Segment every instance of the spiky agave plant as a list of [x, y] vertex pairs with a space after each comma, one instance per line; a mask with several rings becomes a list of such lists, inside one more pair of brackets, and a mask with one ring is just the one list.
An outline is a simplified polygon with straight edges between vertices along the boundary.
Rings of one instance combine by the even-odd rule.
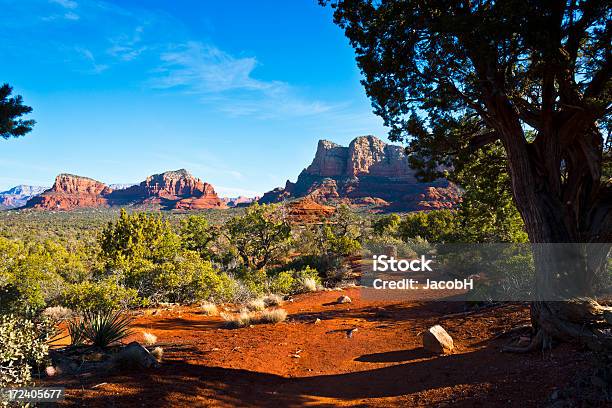
[[112, 311], [88, 311], [84, 312], [82, 317], [69, 323], [69, 330], [70, 334], [73, 339], [72, 344], [82, 344], [86, 342], [98, 347], [105, 348], [114, 343], [123, 339], [131, 334], [129, 326], [133, 320], [130, 316], [122, 314], [122, 311]]

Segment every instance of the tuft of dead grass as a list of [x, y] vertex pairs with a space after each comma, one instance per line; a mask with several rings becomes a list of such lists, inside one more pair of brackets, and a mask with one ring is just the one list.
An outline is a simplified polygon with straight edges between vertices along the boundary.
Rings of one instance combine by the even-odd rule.
[[300, 279], [300, 284], [303, 292], [313, 292], [317, 291], [318, 286], [316, 281], [315, 279], [310, 277], [308, 277]]
[[162, 347], [156, 347], [151, 351], [151, 355], [159, 362], [161, 362], [163, 357], [164, 351]]
[[277, 294], [269, 294], [263, 299], [266, 307], [279, 306], [283, 304], [283, 297]]
[[265, 323], [278, 323], [286, 320], [287, 316], [287, 312], [283, 309], [274, 309], [264, 310], [259, 317], [258, 322]]
[[207, 302], [203, 302], [200, 306], [200, 308], [204, 314], [208, 315], [209, 316], [215, 316], [219, 314], [219, 312], [217, 306], [213, 303]]
[[143, 332], [142, 335], [143, 339], [143, 343], [147, 346], [152, 346], [157, 343], [157, 336], [154, 335], [154, 334], [147, 332]]
[[42, 313], [42, 315], [53, 320], [57, 322], [65, 320], [70, 318], [73, 316], [73, 312], [71, 309], [61, 306], [55, 306], [53, 307], [49, 307], [45, 309]]
[[266, 305], [264, 299], [259, 298], [261, 299], [254, 299], [250, 301], [246, 304], [246, 308], [251, 311], [261, 311], [265, 309]]
[[250, 325], [252, 320], [252, 315], [246, 311], [241, 311], [239, 314], [221, 313], [221, 317], [225, 320], [227, 328], [241, 328], [246, 327]]

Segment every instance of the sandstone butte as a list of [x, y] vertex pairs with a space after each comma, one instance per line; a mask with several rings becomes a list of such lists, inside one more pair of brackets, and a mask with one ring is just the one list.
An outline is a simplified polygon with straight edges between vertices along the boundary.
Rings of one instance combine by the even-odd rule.
[[60, 174], [56, 178], [53, 186], [41, 194], [29, 200], [24, 207], [45, 210], [70, 210], [81, 208], [107, 207], [121, 205], [158, 205], [165, 209], [177, 209], [186, 210], [216, 208], [224, 208], [225, 204], [219, 198], [214, 190], [213, 186], [198, 179], [182, 169], [149, 176], [144, 182], [121, 190], [114, 190], [105, 184], [90, 178], [68, 174]]
[[290, 223], [297, 224], [307, 224], [323, 222], [326, 219], [335, 213], [335, 207], [320, 204], [308, 197], [306, 197], [286, 203], [284, 207], [285, 217]]
[[324, 140], [319, 141], [315, 156], [311, 164], [300, 173], [296, 182], [287, 181], [285, 187], [275, 189], [267, 193], [259, 200], [261, 204], [279, 202], [305, 197], [322, 204], [346, 204], [370, 207], [376, 211], [407, 211], [451, 208], [460, 201], [460, 191], [455, 185], [444, 179], [440, 179], [427, 183], [420, 182], [416, 177], [416, 171], [409, 166], [408, 159], [402, 147], [388, 144], [373, 136], [362, 136], [355, 139], [346, 147]]

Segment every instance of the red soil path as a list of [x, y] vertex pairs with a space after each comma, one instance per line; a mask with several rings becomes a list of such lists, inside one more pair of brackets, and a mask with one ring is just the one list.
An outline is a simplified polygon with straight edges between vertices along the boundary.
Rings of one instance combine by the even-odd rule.
[[[499, 352], [507, 340], [499, 337], [502, 332], [530, 321], [527, 307], [510, 305], [461, 316], [463, 303], [385, 303], [360, 300], [359, 289], [353, 288], [342, 292], [332, 291], [302, 295], [282, 306], [290, 313], [286, 322], [261, 325], [234, 330], [223, 328], [222, 318], [204, 316], [195, 308], [177, 308], [140, 316], [135, 321], [136, 332], [148, 331], [156, 335], [165, 352], [163, 365], [158, 369], [100, 373], [89, 377], [54, 378], [47, 384], [66, 385], [68, 389], [65, 405], [96, 407], [171, 407], [219, 406], [280, 407], [287, 406], [398, 406], [531, 407], [542, 406], [555, 387], [560, 388], [571, 382], [574, 375], [586, 367], [585, 355], [564, 344], [544, 356], [540, 353], [519, 356]], [[421, 349], [420, 333], [435, 324], [442, 324], [455, 340], [456, 353], [448, 356], [432, 356]], [[343, 293], [353, 298], [353, 303], [340, 305], [332, 303]], [[359, 328], [350, 339], [345, 331], [352, 328]], [[318, 317], [321, 324], [313, 324]]]

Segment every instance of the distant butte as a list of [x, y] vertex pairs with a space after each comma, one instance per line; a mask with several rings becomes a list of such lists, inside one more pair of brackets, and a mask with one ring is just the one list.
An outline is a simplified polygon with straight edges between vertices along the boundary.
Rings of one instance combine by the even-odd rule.
[[27, 201], [25, 208], [31, 208], [43, 210], [71, 210], [81, 208], [109, 207], [124, 205], [156, 205], [166, 209], [179, 209], [183, 210], [217, 208], [226, 208], [225, 203], [219, 199], [212, 185], [194, 177], [185, 169], [175, 171], [170, 171], [150, 176], [141, 183], [124, 189], [114, 190], [105, 184], [90, 178], [68, 174], [61, 174], [56, 177], [54, 185], [49, 189]]
[[324, 140], [319, 141], [315, 156], [311, 164], [301, 172], [295, 184], [288, 180], [284, 188], [277, 188], [265, 194], [258, 202], [265, 204], [306, 197], [320, 204], [336, 204], [343, 203], [359, 206], [367, 206], [379, 211], [407, 211], [451, 208], [460, 201], [459, 190], [455, 185], [444, 179], [426, 183], [419, 182], [416, 177], [416, 171], [409, 166], [408, 159], [402, 147], [388, 144], [373, 136], [362, 136], [356, 138], [346, 147]]

